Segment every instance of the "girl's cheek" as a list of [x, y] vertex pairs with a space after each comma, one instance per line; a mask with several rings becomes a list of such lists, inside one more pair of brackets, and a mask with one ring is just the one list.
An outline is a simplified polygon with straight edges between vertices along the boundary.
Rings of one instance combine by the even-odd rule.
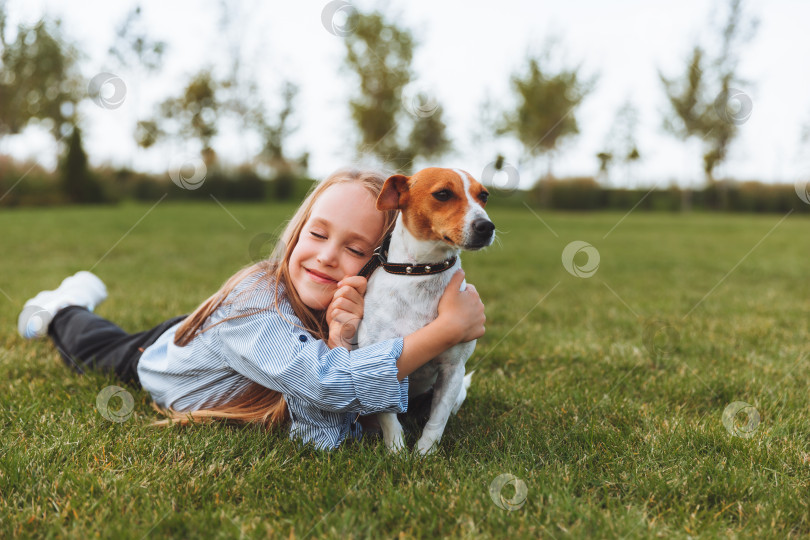
[[344, 277], [357, 275], [364, 265], [366, 260], [359, 260], [355, 257], [351, 257], [348, 262], [346, 266], [343, 267], [346, 269], [346, 274]]

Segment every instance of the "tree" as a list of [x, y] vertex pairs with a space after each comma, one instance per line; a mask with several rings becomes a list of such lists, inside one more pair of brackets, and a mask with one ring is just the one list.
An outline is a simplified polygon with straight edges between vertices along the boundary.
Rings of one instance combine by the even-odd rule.
[[[278, 110], [270, 111], [261, 96], [269, 94], [258, 83], [256, 74], [258, 70], [247, 63], [243, 49], [245, 23], [247, 18], [256, 16], [253, 11], [225, 1], [220, 3], [218, 31], [211, 39], [217, 48], [227, 52], [227, 64], [215, 70], [213, 65], [192, 76], [180, 95], [166, 99], [160, 104], [152, 118], [139, 121], [136, 130], [136, 140], [141, 147], [148, 148], [167, 138], [183, 140], [192, 139], [199, 141], [203, 158], [208, 167], [214, 162], [216, 154], [213, 148], [214, 140], [223, 121], [233, 121], [238, 128], [238, 136], [245, 136], [245, 147], [251, 147], [256, 135], [261, 143], [252, 159], [250, 166], [260, 165], [271, 171], [277, 198], [287, 198], [292, 195], [295, 178], [305, 173], [308, 165], [308, 152], [297, 157], [289, 156], [286, 146], [287, 140], [297, 127], [293, 123], [298, 86], [289, 81], [283, 81], [280, 88], [281, 104]], [[260, 47], [256, 50], [261, 56], [253, 59], [252, 65], [261, 66], [266, 54], [266, 48]]]
[[512, 133], [523, 146], [528, 160], [543, 156], [548, 158], [547, 176], [551, 176], [551, 156], [563, 141], [578, 134], [580, 130], [574, 112], [594, 86], [595, 80], [583, 80], [578, 67], [569, 69], [563, 69], [553, 74], [545, 65], [551, 63], [548, 53], [543, 58], [529, 57], [526, 71], [522, 74], [517, 73], [512, 76], [512, 86], [517, 98], [517, 104], [514, 110], [504, 112], [498, 128], [498, 134]]
[[283, 86], [282, 95], [283, 104], [275, 122], [269, 121], [263, 106], [255, 111], [248, 118], [255, 126], [263, 141], [262, 149], [257, 157], [261, 161], [267, 164], [274, 171], [275, 198], [279, 200], [286, 200], [292, 197], [294, 190], [295, 173], [306, 173], [308, 158], [307, 152], [293, 161], [286, 155], [285, 148], [288, 137], [295, 129], [290, 123], [290, 119], [294, 112], [294, 102], [298, 92], [298, 86], [286, 80]]
[[277, 92], [280, 96], [280, 105], [272, 110], [261, 97], [270, 93], [261, 89], [256, 77], [260, 70], [252, 67], [264, 65], [268, 44], [262, 42], [263, 35], [251, 40], [255, 48], [252, 56], [248, 56], [244, 50], [245, 41], [244, 28], [255, 13], [249, 6], [243, 6], [221, 0], [218, 39], [221, 43], [220, 47], [228, 51], [228, 65], [230, 72], [223, 87], [222, 110], [236, 117], [244, 128], [244, 134], [258, 135], [261, 145], [253, 161], [271, 171], [276, 199], [289, 199], [294, 192], [296, 178], [307, 174], [309, 156], [307, 151], [296, 157], [289, 155], [287, 144], [289, 138], [299, 127], [294, 123], [296, 101], [299, 91], [298, 85], [288, 80], [281, 81]]
[[263, 145], [259, 157], [269, 165], [277, 174], [288, 173], [293, 169], [293, 164], [288, 158], [285, 152], [285, 144], [288, 137], [295, 129], [290, 123], [290, 119], [294, 112], [294, 103], [299, 89], [294, 83], [286, 81], [283, 86], [282, 95], [283, 106], [277, 115], [277, 119], [275, 123], [269, 121], [263, 107], [253, 113], [252, 121], [262, 137]]
[[160, 69], [167, 46], [166, 41], [154, 40], [149, 37], [142, 19], [141, 5], [136, 5], [127, 15], [116, 31], [116, 40], [109, 50], [109, 54], [116, 59], [120, 65], [130, 68], [140, 68], [152, 73]]
[[211, 145], [212, 138], [218, 133], [217, 123], [219, 115], [220, 103], [217, 98], [217, 92], [221, 84], [214, 78], [210, 70], [202, 70], [190, 79], [181, 96], [168, 99], [161, 104], [161, 109], [165, 118], [178, 121], [180, 137], [196, 139], [200, 142], [203, 159], [209, 166], [215, 159], [215, 153]]
[[751, 102], [747, 95], [733, 88], [744, 84], [736, 75], [740, 46], [750, 40], [756, 30], [757, 22], [746, 18], [743, 13], [742, 0], [730, 0], [728, 14], [720, 33], [721, 48], [716, 57], [711, 59], [705, 47], [699, 44], [693, 46], [685, 72], [680, 78], [668, 78], [659, 71], [659, 75], [672, 110], [664, 120], [665, 129], [684, 140], [698, 137], [703, 143], [703, 169], [707, 183], [711, 186], [715, 183], [714, 170], [727, 158], [728, 148], [738, 134], [739, 126], [746, 121], [751, 112]]
[[117, 64], [129, 74], [135, 102], [133, 110], [135, 119], [135, 141], [139, 147], [148, 148], [154, 144], [164, 134], [155, 120], [138, 121], [139, 113], [139, 87], [143, 77], [143, 72], [150, 73], [158, 71], [162, 65], [167, 46], [166, 42], [152, 39], [147, 32], [140, 5], [136, 5], [125, 17], [116, 30], [115, 40], [107, 53], [115, 60]]
[[0, 44], [4, 48], [7, 46], [6, 33], [7, 14], [6, 9], [6, 0], [0, 0]]
[[[211, 145], [212, 139], [218, 132], [217, 124], [221, 106], [217, 93], [223, 84], [214, 78], [210, 70], [205, 69], [192, 76], [180, 95], [163, 101], [159, 107], [159, 118], [139, 121], [136, 130], [136, 141], [141, 147], [148, 148], [161, 139], [168, 136], [183, 139], [194, 139], [199, 141], [201, 148], [200, 152], [206, 165], [211, 165], [215, 160], [216, 155]], [[168, 123], [169, 129], [164, 128]]]
[[607, 183], [609, 180], [609, 170], [611, 166], [614, 157], [612, 152], [605, 150], [597, 153], [596, 157], [599, 162], [599, 175], [600, 183]]
[[[409, 136], [407, 147], [414, 157], [418, 155], [428, 160], [440, 157], [450, 149], [451, 144], [446, 134], [446, 125], [442, 118], [443, 112], [442, 108], [437, 106], [430, 114], [424, 113], [420, 114], [418, 108], [414, 123]], [[421, 103], [429, 103], [430, 99], [426, 93], [419, 93], [416, 99]]]
[[599, 162], [599, 173], [605, 180], [609, 180], [609, 170], [614, 161], [625, 165], [625, 183], [629, 184], [629, 170], [632, 165], [641, 159], [641, 155], [636, 138], [636, 132], [639, 120], [638, 111], [629, 98], [619, 109], [608, 133], [604, 149], [596, 155]]
[[470, 140], [475, 150], [478, 154], [483, 156], [490, 155], [496, 155], [496, 160], [500, 157], [502, 164], [505, 159], [500, 153], [498, 148], [493, 142], [498, 140], [492, 134], [498, 132], [501, 120], [501, 111], [498, 110], [497, 100], [493, 98], [489, 90], [485, 90], [485, 94], [478, 106], [477, 117], [476, 121], [470, 133]]
[[87, 165], [87, 156], [83, 147], [80, 128], [75, 125], [69, 140], [67, 153], [61, 167], [62, 183], [63, 191], [70, 202], [77, 203], [95, 203], [103, 201], [103, 195], [100, 185], [93, 177]]
[[403, 98], [406, 88], [413, 78], [411, 64], [415, 43], [410, 31], [387, 21], [380, 12], [364, 14], [354, 9], [345, 26], [354, 29], [344, 37], [346, 51], [345, 66], [358, 76], [358, 93], [349, 102], [351, 115], [360, 134], [359, 149], [372, 153], [384, 161], [393, 162], [401, 171], [408, 172], [416, 158], [434, 159], [449, 150], [450, 142], [446, 135], [446, 126], [441, 117], [441, 109], [437, 101], [423, 92]]
[[43, 121], [57, 140], [70, 133], [77, 120], [77, 104], [84, 96], [84, 82], [80, 75], [76, 62], [78, 54], [75, 48], [59, 36], [59, 22], [51, 23], [41, 20], [31, 26], [19, 25], [14, 43], [6, 43], [4, 11], [0, 5], [0, 29], [0, 38], [3, 46], [0, 58], [2, 69], [0, 78], [0, 135], [18, 134], [33, 120]]
[[78, 51], [59, 35], [60, 21], [52, 23], [42, 20], [31, 26], [18, 25], [15, 42], [6, 42], [6, 18], [5, 5], [0, 3], [0, 34], [2, 70], [0, 79], [0, 136], [17, 134], [24, 130], [32, 121], [38, 121], [47, 127], [58, 144], [68, 133], [70, 137], [66, 155], [60, 161], [62, 188], [68, 200], [75, 202], [100, 202], [103, 197], [100, 187], [91, 176], [87, 167], [87, 157], [82, 147], [77, 105], [85, 96], [85, 82], [80, 75], [77, 64]]

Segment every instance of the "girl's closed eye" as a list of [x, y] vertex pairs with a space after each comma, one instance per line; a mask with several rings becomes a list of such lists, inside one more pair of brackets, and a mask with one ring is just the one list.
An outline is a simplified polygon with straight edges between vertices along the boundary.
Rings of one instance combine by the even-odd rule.
[[[347, 247], [348, 250], [353, 254], [359, 257], [366, 257], [364, 250], [354, 247]], [[310, 231], [310, 234], [314, 237], [323, 240], [328, 238], [324, 235], [314, 231]]]

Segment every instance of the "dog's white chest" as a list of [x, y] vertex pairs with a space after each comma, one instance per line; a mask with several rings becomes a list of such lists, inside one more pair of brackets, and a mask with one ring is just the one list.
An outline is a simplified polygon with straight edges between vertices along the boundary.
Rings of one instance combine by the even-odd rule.
[[405, 337], [435, 320], [438, 314], [438, 303], [454, 268], [442, 273], [429, 276], [400, 276], [388, 273], [381, 269], [374, 273], [370, 278], [364, 300], [364, 316], [358, 335], [359, 345], [362, 346], [397, 337]]
[[[454, 266], [442, 273], [428, 276], [399, 276], [380, 270], [374, 273], [369, 281], [364, 301], [364, 316], [358, 331], [358, 345], [362, 347], [388, 339], [407, 336], [432, 322], [438, 316], [438, 303], [453, 274], [461, 267], [458, 261]], [[441, 364], [446, 363], [456, 364], [465, 361], [474, 351], [475, 341], [456, 345], [422, 366], [409, 375], [409, 396], [415, 396], [427, 391], [433, 386], [437, 379]]]

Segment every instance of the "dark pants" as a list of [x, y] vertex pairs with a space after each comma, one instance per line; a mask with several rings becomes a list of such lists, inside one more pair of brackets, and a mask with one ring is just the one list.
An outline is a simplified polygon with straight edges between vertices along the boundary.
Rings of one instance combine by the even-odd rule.
[[113, 372], [124, 382], [140, 387], [140, 382], [137, 375], [137, 364], [145, 348], [152, 344], [168, 329], [188, 316], [185, 315], [172, 318], [149, 330], [133, 334], [129, 334], [113, 323], [78, 306], [70, 306], [57, 312], [48, 328], [48, 334], [66, 363], [77, 372], [82, 374], [87, 370]]

